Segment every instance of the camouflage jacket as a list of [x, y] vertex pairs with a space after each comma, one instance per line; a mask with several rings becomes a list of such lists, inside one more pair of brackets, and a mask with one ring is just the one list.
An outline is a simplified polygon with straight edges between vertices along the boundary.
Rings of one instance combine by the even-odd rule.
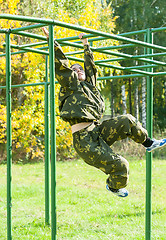
[[94, 63], [92, 51], [90, 49], [89, 45], [84, 45], [84, 65], [86, 80], [82, 81], [78, 80], [77, 73], [70, 68], [68, 64], [68, 60], [62, 51], [62, 50], [58, 43], [55, 40], [54, 44], [55, 56], [55, 75], [57, 79], [61, 86], [59, 97], [59, 103], [60, 115], [64, 121], [68, 121], [72, 125], [77, 123], [98, 120], [100, 119], [104, 111], [104, 101], [99, 91], [96, 86], [97, 74], [97, 70]]

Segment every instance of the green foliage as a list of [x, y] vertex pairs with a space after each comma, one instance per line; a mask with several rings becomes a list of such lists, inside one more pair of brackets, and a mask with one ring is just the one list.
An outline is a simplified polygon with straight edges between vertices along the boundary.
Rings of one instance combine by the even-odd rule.
[[114, 1], [107, 0], [107, 3], [111, 2], [111, 6], [113, 7], [115, 13], [118, 17], [117, 22], [117, 30], [121, 32], [127, 32], [130, 28], [130, 31], [138, 30], [148, 28], [156, 27], [160, 27], [164, 25], [165, 23], [165, 11], [166, 3], [161, 0], [156, 1], [146, 0], [147, 1], [141, 0], [142, 1], [130, 0], [125, 1], [123, 0], [112, 0]]
[[63, 10], [67, 11], [71, 18], [75, 17], [78, 18], [82, 13], [85, 9], [87, 5], [88, 1], [89, 0], [77, 0], [79, 1], [73, 0], [45, 0], [47, 1], [39, 0], [33, 1], [33, 2], [29, 0], [23, 0], [21, 3], [21, 7], [19, 10], [21, 15], [22, 14], [27, 16], [31, 16], [32, 15], [37, 17], [46, 18], [44, 17], [51, 18], [58, 18], [59, 11]]
[[69, 12], [71, 17], [77, 17], [81, 16], [81, 15], [85, 9], [87, 5], [88, 1], [89, 0], [64, 0], [63, 3], [63, 8], [67, 11]]

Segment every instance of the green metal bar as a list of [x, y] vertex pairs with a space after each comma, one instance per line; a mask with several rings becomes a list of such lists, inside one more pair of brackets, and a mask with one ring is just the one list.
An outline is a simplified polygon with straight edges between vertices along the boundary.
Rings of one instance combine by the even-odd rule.
[[48, 55], [49, 53], [46, 51], [41, 50], [37, 49], [30, 48], [26, 47], [26, 48], [18, 46], [19, 45], [15, 45], [11, 44], [11, 47], [17, 49], [23, 49], [24, 51], [37, 53], [42, 54]]
[[[127, 74], [129, 75], [124, 75], [112, 76], [98, 77], [98, 80], [107, 80], [111, 79], [124, 78], [132, 78], [146, 76], [142, 74]], [[47, 83], [37, 83], [25, 84], [11, 85], [11, 88], [24, 87], [35, 86], [44, 85], [49, 84], [47, 85], [51, 84], [49, 82]], [[156, 73], [152, 73], [153, 75], [153, 77], [161, 75], [166, 75], [166, 72], [158, 72]], [[0, 89], [6, 89], [6, 86], [0, 86]], [[147, 65], [148, 68], [152, 68], [154, 66], [149, 65], [149, 66]], [[55, 84], [58, 84], [57, 80], [56, 82], [55, 80]]]
[[[96, 33], [95, 35], [93, 34], [87, 34], [82, 37], [84, 38], [88, 38], [88, 41], [92, 42], [97, 41], [106, 40], [110, 38], [106, 37], [96, 37]], [[58, 39], [57, 40], [58, 42], [65, 41], [75, 40], [79, 40], [79, 37], [77, 36], [73, 36], [75, 37], [69, 37]], [[132, 35], [133, 33], [136, 34], [136, 32], [130, 32], [132, 33], [128, 33], [116, 34], [120, 36], [123, 35], [121, 36], [126, 35]], [[126, 44], [126, 47], [130, 47], [135, 45], [136, 44], [131, 44], [131, 46], [127, 46]], [[81, 41], [77, 41], [77, 43], [81, 43]]]
[[158, 53], [143, 55], [136, 55], [131, 58], [139, 58], [137, 57], [142, 58], [146, 58], [160, 56], [165, 56], [166, 54], [166, 52], [162, 53]]
[[[79, 40], [80, 40], [78, 36], [75, 36], [71, 37], [61, 38], [57, 39], [58, 42], [65, 41]], [[88, 38], [88, 39], [88, 41], [90, 41], [94, 39], [89, 39], [90, 38], [95, 36], [97, 35], [91, 34], [87, 34], [82, 37], [84, 38]]]
[[49, 215], [50, 209], [49, 198], [50, 194], [49, 187], [49, 171], [50, 153], [50, 144], [49, 124], [49, 93], [48, 76], [48, 56], [46, 56], [46, 83], [48, 84], [45, 84], [45, 109], [44, 113], [45, 117], [45, 223], [47, 226], [50, 222]]
[[135, 35], [142, 34], [146, 32], [146, 30], [137, 30], [139, 31], [135, 31], [124, 33], [117, 34], [120, 36], [128, 36]]
[[[155, 49], [166, 51], [166, 47], [164, 47], [136, 40], [127, 38], [122, 36], [112, 34], [90, 29], [85, 27], [77, 26], [73, 24], [66, 23], [55, 20], [48, 19], [44, 19], [29, 17], [12, 15], [8, 14], [1, 14], [0, 17], [2, 19], [7, 19], [18, 20], [28, 22], [32, 22], [48, 24], [52, 24], [58, 26], [76, 30], [78, 31], [82, 31], [86, 33], [89, 33], [101, 36], [111, 38], [109, 39], [114, 39], [119, 41], [123, 41], [129, 43], [137, 44], [137, 45], [150, 48]], [[139, 32], [140, 31], [136, 32], [139, 33]]]
[[[166, 63], [152, 60], [153, 59], [146, 59], [146, 58], [158, 56], [165, 56], [166, 54], [166, 53], [159, 53], [144, 55], [133, 55], [121, 53], [109, 51], [102, 51], [102, 53], [111, 54], [116, 56], [120, 56], [125, 57], [119, 60], [125, 60], [126, 57], [129, 59], [127, 60], [132, 59], [137, 59], [141, 61], [149, 62], [153, 62], [153, 61], [158, 63], [159, 64], [166, 66]], [[96, 51], [100, 52], [101, 49], [99, 48], [95, 49], [95, 48], [91, 50]]]
[[[136, 58], [137, 59], [139, 60], [137, 61], [142, 61], [146, 63], [156, 64], [157, 65], [162, 66], [166, 66], [166, 63], [164, 62], [157, 61], [155, 60], [147, 59], [143, 58], [145, 59], [140, 58], [142, 59]], [[106, 62], [121, 61], [126, 60], [124, 61], [131, 60], [133, 58], [134, 60], [134, 57], [129, 58], [131, 57], [125, 58], [124, 56], [123, 58], [119, 58], [105, 59], [104, 61]], [[104, 60], [99, 60], [96, 62], [104, 62], [102, 61]]]
[[12, 201], [11, 202], [12, 195], [11, 197], [12, 191], [11, 184], [12, 178], [12, 174], [11, 170], [12, 164], [12, 138], [11, 115], [11, 64], [10, 45], [10, 30], [6, 35], [6, 95], [7, 115], [7, 240], [11, 240], [12, 238], [12, 229], [11, 224], [12, 226], [11, 219], [11, 213]]
[[100, 50], [105, 50], [116, 49], [120, 49], [134, 47], [137, 45], [135, 44], [124, 44], [124, 45], [110, 46], [106, 47], [102, 47], [96, 48]]
[[155, 72], [157, 73], [153, 73], [153, 77], [159, 76], [163, 76], [166, 75], [166, 72]]
[[132, 73], [137, 73], [146, 75], [150, 76], [152, 74], [150, 73], [145, 71], [132, 69], [127, 69], [129, 68], [114, 65], [98, 63], [99, 64], [95, 64], [100, 66], [107, 67], [117, 69], [131, 72]]
[[[23, 31], [19, 31], [18, 33], [17, 31], [17, 35], [20, 35], [36, 39], [42, 40], [46, 40], [48, 39], [44, 36], [38, 35], [39, 34], [28, 33]], [[66, 41], [77, 40], [80, 38], [77, 36], [73, 36], [75, 37], [68, 37], [60, 39], [57, 39], [57, 42]], [[95, 36], [96, 35], [91, 34], [87, 34], [83, 36], [83, 38], [87, 37], [87, 38]], [[105, 39], [107, 39], [103, 37], [103, 41]], [[91, 41], [91, 39], [88, 40]]]
[[[111, 46], [105, 47], [101, 47], [97, 49], [103, 50], [114, 49], [118, 49], [127, 48], [134, 47], [137, 45], [135, 44], [124, 44], [122, 45]], [[91, 39], [88, 39], [89, 42], [92, 42], [101, 40], [101, 38], [95, 38]], [[66, 40], [60, 39], [62, 40], [57, 39], [57, 40], [60, 44], [62, 42], [65, 43], [63, 42], [68, 40]], [[74, 43], [78, 44], [76, 43], [81, 43], [81, 41], [78, 41]], [[102, 40], [106, 40], [106, 38], [102, 38]], [[87, 36], [89, 35], [85, 35], [83, 36]]]
[[124, 57], [120, 60], [127, 60], [136, 59], [140, 61], [143, 61], [149, 63], [156, 64], [164, 66], [166, 66], [166, 63], [164, 62], [162, 62], [150, 59], [143, 58], [138, 55], [136, 56], [128, 54], [120, 53], [119, 52], [107, 51], [108, 50], [101, 51], [96, 48], [97, 49], [92, 49], [92, 51], [95, 51], [103, 53], [112, 55], [116, 56], [120, 56]]
[[[94, 52], [100, 52], [106, 54], [112, 55], [115, 56], [119, 56], [124, 57], [124, 58], [120, 60], [128, 60], [125, 58], [131, 59], [138, 59], [139, 61], [143, 61], [149, 63], [156, 64], [164, 66], [166, 66], [166, 63], [165, 62], [161, 62], [154, 60], [143, 58], [139, 58], [139, 56], [134, 56], [129, 54], [119, 53], [121, 52], [110, 51], [104, 50], [100, 50], [100, 48], [91, 47], [91, 50]], [[74, 47], [81, 48], [83, 49], [83, 46], [80, 44], [78, 44], [70, 42], [65, 42], [66, 45]]]
[[[101, 66], [111, 68], [122, 70], [126, 71], [126, 70], [131, 72], [138, 73], [145, 75], [151, 75], [151, 73], [145, 71], [130, 69], [126, 69], [126, 67], [119, 66], [113, 65], [102, 63], [96, 63], [95, 61], [95, 64]], [[79, 58], [71, 57], [69, 55], [68, 59], [81, 62], [84, 62], [84, 60]]]
[[[147, 62], [154, 62], [158, 64], [159, 65], [166, 65], [166, 63], [152, 60], [144, 59], [138, 59], [143, 57], [145, 58], [159, 56], [165, 56], [166, 54], [166, 53], [154, 53], [156, 54], [140, 55], [134, 55], [136, 56], [131, 55], [127, 55], [128, 59], [122, 58], [118, 58], [102, 60], [96, 61], [97, 62], [103, 62], [118, 61], [123, 60], [136, 59]], [[45, 41], [43, 42], [42, 42], [30, 44], [19, 46], [15, 45], [11, 45], [12, 48], [19, 49], [24, 49], [27, 48], [27, 52], [32, 51], [37, 53], [41, 53], [40, 50], [43, 49], [47, 49], [47, 47], [40, 48], [36, 49], [33, 49], [29, 48], [29, 49], [26, 47], [42, 45], [48, 43]], [[65, 54], [67, 55], [71, 55], [80, 54], [84, 52], [82, 51], [74, 51], [76, 52], [71, 52]], [[94, 50], [92, 49], [94, 51], [99, 51], [105, 49], [103, 48], [94, 48]], [[119, 53], [113, 52], [113, 55], [118, 56], [123, 54]], [[16, 52], [10, 53], [13, 55], [15, 54], [24, 53], [23, 51], [21, 52]], [[0, 57], [3, 56], [7, 55], [5, 54], [1, 54]], [[44, 52], [43, 54], [48, 54], [48, 52]], [[107, 47], [105, 48], [109, 49], [112, 47]], [[73, 43], [69, 44], [73, 46]], [[112, 54], [112, 52], [109, 52], [109, 54]], [[108, 55], [108, 52], [107, 53]]]
[[36, 25], [31, 25], [19, 28], [11, 29], [11, 33], [17, 33], [18, 31], [31, 30], [29, 29], [40, 28], [46, 26], [46, 24], [34, 24]]
[[[11, 55], [17, 55], [15, 54], [25, 53], [25, 51], [18, 51], [16, 52], [12, 52]], [[2, 57], [6, 56], [6, 53], [2, 54], [0, 54], [0, 57]]]
[[[21, 35], [33, 38], [42, 40], [46, 40], [46, 38], [36, 34], [21, 32], [20, 32], [16, 34]], [[75, 44], [79, 43], [79, 40], [77, 43], [73, 43], [65, 42], [66, 40], [77, 39], [79, 38], [77, 37], [69, 37], [71, 38], [57, 39], [57, 43], [58, 42], [62, 43], [62, 41], [64, 45], [68, 45], [76, 47], [78, 46], [74, 45], [76, 46], [72, 45]], [[107, 47], [105, 49], [114, 49], [129, 47], [136, 46], [136, 44], [125, 44], [127, 45], [123, 45]], [[135, 56], [129, 55], [127, 56], [123, 56], [125, 57], [134, 58], [139, 59], [137, 58], [148, 57], [145, 55]], [[157, 53], [153, 56], [158, 56], [165, 55], [165, 53]], [[120, 53], [118, 54], [113, 53], [112, 55], [118, 56], [122, 56], [124, 54]], [[105, 48], [97, 48], [98, 51], [105, 50], [103, 49]], [[95, 41], [95, 39], [93, 40], [94, 39], [89, 39], [89, 41]], [[101, 38], [96, 38], [96, 40], [101, 40]], [[85, 35], [85, 36], [89, 36], [89, 35], [91, 36], [93, 34]], [[121, 58], [123, 59], [119, 59], [119, 60], [123, 60], [126, 58]], [[141, 61], [145, 61], [146, 60], [140, 59]], [[103, 40], [107, 38], [103, 37]], [[111, 54], [111, 51], [110, 53], [106, 52], [108, 53], [106, 54]], [[82, 46], [81, 44], [80, 46]]]
[[112, 76], [98, 77], [97, 80], [101, 81], [99, 80], [103, 80], [118, 79], [123, 79], [121, 78], [125, 79], [128, 78], [132, 78], [141, 77], [145, 75], [139, 74], [129, 74], [127, 75], [122, 75]]
[[18, 34], [17, 35], [25, 36], [31, 38], [37, 39], [40, 40], [45, 40], [43, 41], [47, 40], [47, 38], [43, 36], [36, 34], [29, 33], [21, 31], [20, 31], [16, 33]]
[[[37, 83], [25, 84], [11, 85], [11, 88], [24, 87], [32, 86], [36, 86], [40, 85], [51, 84], [48, 82], [49, 83], [42, 82], [41, 83]], [[5, 86], [0, 86], [0, 89], [4, 89], [7, 87]]]
[[8, 31], [8, 29], [0, 29], [0, 33], [7, 33]]
[[84, 53], [84, 51], [72, 51], [74, 52], [69, 52], [65, 53], [66, 56], [71, 55], [75, 55]]
[[[90, 35], [90, 34], [87, 34], [88, 35], [84, 35], [83, 38], [88, 38], [88, 41], [91, 42], [100, 41], [104, 40], [108, 40], [110, 38], [106, 37], [96, 37], [97, 36], [92, 34], [91, 35], [96, 36], [94, 37], [90, 39], [86, 36]], [[81, 41], [77, 41], [77, 43], [81, 43]]]
[[160, 28], [152, 28], [151, 31], [154, 32], [165, 31], [166, 29], [166, 27], [162, 27]]
[[[137, 59], [141, 61], [143, 61], [149, 63], [156, 64], [164, 66], [166, 66], [166, 63], [165, 62], [161, 62], [154, 60], [144, 58], [140, 58], [140, 56], [135, 56], [127, 54], [111, 51], [104, 50], [100, 50], [100, 48], [96, 48], [92, 47], [92, 51], [100, 52], [102, 53], [109, 54], [117, 56], [123, 56], [128, 58], [129, 59]], [[39, 53], [39, 54], [43, 54], [48, 55], [48, 52], [47, 51], [43, 51], [39, 49], [34, 49], [26, 47], [27, 48], [25, 48], [21, 46], [15, 45], [11, 45], [12, 48], [19, 49], [24, 49], [25, 51]], [[82, 45], [69, 42], [65, 42], [67, 43], [65, 44], [70, 46], [83, 48], [83, 46]], [[158, 55], [165, 55], [165, 53], [161, 54], [155, 54]], [[105, 61], [110, 61], [113, 59], [108, 60], [108, 59]], [[120, 60], [124, 60], [126, 58], [123, 58]], [[117, 61], [120, 59], [115, 60]], [[153, 55], [152, 53], [151, 55]]]
[[[46, 41], [44, 41], [42, 42], [33, 43], [29, 44], [22, 45], [20, 46], [19, 44], [19, 47], [24, 47], [22, 48], [31, 47], [42, 45], [47, 44], [49, 43]], [[16, 46], [17, 46], [17, 45], [16, 44]]]
[[0, 57], [2, 57], [6, 56], [6, 53], [2, 54], [0, 54]]
[[141, 66], [136, 66], [126, 67], [126, 69], [136, 69], [149, 68], [153, 68], [158, 66], [156, 65], [139, 65]]
[[[148, 153], [147, 151], [146, 156], [146, 215], [145, 220], [146, 218], [145, 229], [145, 239], [147, 240], [151, 240], [151, 227], [152, 207], [152, 202], [151, 204], [152, 196], [152, 153]], [[147, 77], [147, 129], [149, 137], [152, 138], [153, 126], [153, 121], [152, 123], [153, 115], [153, 78], [151, 77]], [[147, 29], [147, 42], [153, 43], [152, 42], [152, 34], [150, 29]], [[151, 49], [147, 49], [147, 54], [152, 53]], [[149, 71], [152, 71], [152, 69], [149, 69]]]
[[[109, 59], [104, 59], [105, 64], [107, 62], [121, 61], [126, 60], [131, 60], [129, 58], [125, 59], [127, 58], [113, 58]], [[97, 60], [94, 62], [98, 63], [102, 63], [104, 61], [102, 60]]]
[[[118, 49], [125, 48], [134, 47], [137, 45], [133, 44], [123, 44], [125, 45], [121, 45], [113, 46], [105, 47], [97, 48], [99, 50], [103, 50], [114, 49]], [[74, 55], [83, 53], [85, 51], [77, 51], [73, 52], [65, 53], [65, 55]], [[59, 41], [59, 39], [57, 39], [57, 42], [60, 42], [60, 43], [63, 42], [64, 45], [64, 41], [62, 41], [63, 40]], [[80, 41], [76, 42], [74, 44], [80, 43]], [[90, 41], [89, 38], [88, 41]], [[95, 49], [97, 49], [95, 48], [93, 48]]]
[[45, 19], [37, 18], [26, 16], [19, 15], [5, 14], [0, 14], [0, 19], [4, 19], [15, 20], [27, 22], [41, 23], [48, 24], [54, 24], [54, 20], [49, 19]]
[[[136, 66], [126, 67], [126, 69], [138, 69], [141, 68], [139, 69], [143, 68], [152, 67], [156, 67], [159, 65], [139, 65], [141, 66]], [[109, 59], [97, 60], [96, 59], [95, 64], [102, 63], [106, 63], [112, 61], [118, 61], [119, 59], [120, 58], [115, 58], [113, 59]]]
[[[121, 79], [121, 78], [125, 79], [130, 78], [142, 77], [146, 75], [138, 74], [129, 74], [127, 75], [122, 75], [112, 76], [98, 77], [97, 79], [98, 81], [103, 80], [117, 79]], [[166, 73], [162, 74], [165, 75], [166, 75]], [[155, 74], [154, 77], [156, 76]]]
[[[135, 44], [122, 44], [124, 45], [111, 46], [103, 47], [99, 47], [96, 49], [102, 50], [117, 49], [127, 48], [134, 47], [137, 45]], [[94, 39], [88, 39], [88, 40], [90, 43], [96, 41], [94, 40], [98, 41], [98, 38]], [[57, 39], [57, 42], [62, 43], [65, 45], [65, 42], [66, 41], [62, 40]], [[76, 41], [78, 42], [74, 42], [74, 44], [79, 44], [82, 42], [80, 41]], [[66, 40], [67, 44], [66, 42], [66, 45], [68, 45], [68, 41]], [[87, 36], [89, 35], [85, 35], [83, 36]], [[102, 39], [105, 40], [105, 39], [106, 38]]]
[[50, 25], [49, 28], [49, 58], [50, 78], [50, 105], [51, 129], [51, 239], [54, 240], [56, 239], [56, 141], [55, 132], [56, 134], [55, 127], [55, 82], [54, 77], [55, 79], [54, 64], [54, 42], [53, 25]]
[[[28, 51], [21, 50], [23, 51], [12, 52], [11, 55], [22, 54], [20, 53], [30, 52], [30, 50]], [[36, 50], [36, 54], [37, 53], [41, 54], [37, 51], [39, 49], [40, 50], [48, 49], [48, 47], [40, 47], [42, 48], [37, 48]], [[0, 57], [2, 57], [6, 56], [5, 52], [4, 54], [0, 54]], [[47, 51], [43, 54], [48, 55], [48, 52]], [[17, 49], [16, 46], [15, 49]], [[38, 45], [40, 45], [39, 43]]]

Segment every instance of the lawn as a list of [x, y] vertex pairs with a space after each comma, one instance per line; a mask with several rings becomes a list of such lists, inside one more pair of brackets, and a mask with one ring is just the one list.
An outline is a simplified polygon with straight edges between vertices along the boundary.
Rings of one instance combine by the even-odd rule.
[[[131, 240], [140, 240], [145, 239], [145, 160], [129, 160], [130, 166], [130, 179], [128, 187], [129, 195], [127, 198], [118, 198], [105, 189], [105, 183], [106, 175], [99, 170], [87, 165], [81, 160], [66, 162], [57, 162], [57, 240], [77, 239], [84, 240]], [[17, 165], [12, 165], [12, 235], [14, 240], [44, 240], [51, 239], [51, 235], [50, 226], [45, 226], [44, 221], [44, 163], [35, 163], [37, 164]], [[166, 240], [166, 206], [165, 183], [166, 161], [153, 159], [152, 214], [152, 239]], [[0, 165], [0, 240], [6, 240], [6, 165]]]

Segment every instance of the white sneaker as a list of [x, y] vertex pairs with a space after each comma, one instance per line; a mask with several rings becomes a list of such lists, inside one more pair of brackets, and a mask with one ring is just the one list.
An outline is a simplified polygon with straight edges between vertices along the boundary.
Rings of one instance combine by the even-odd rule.
[[150, 152], [151, 152], [156, 149], [161, 148], [165, 146], [166, 146], [166, 138], [164, 139], [159, 140], [153, 139], [152, 138], [153, 142], [151, 146], [146, 148], [147, 151]]
[[117, 189], [112, 189], [107, 185], [106, 184], [106, 188], [109, 192], [110, 191], [114, 194], [120, 197], [127, 197], [128, 196], [128, 192], [125, 188]]

